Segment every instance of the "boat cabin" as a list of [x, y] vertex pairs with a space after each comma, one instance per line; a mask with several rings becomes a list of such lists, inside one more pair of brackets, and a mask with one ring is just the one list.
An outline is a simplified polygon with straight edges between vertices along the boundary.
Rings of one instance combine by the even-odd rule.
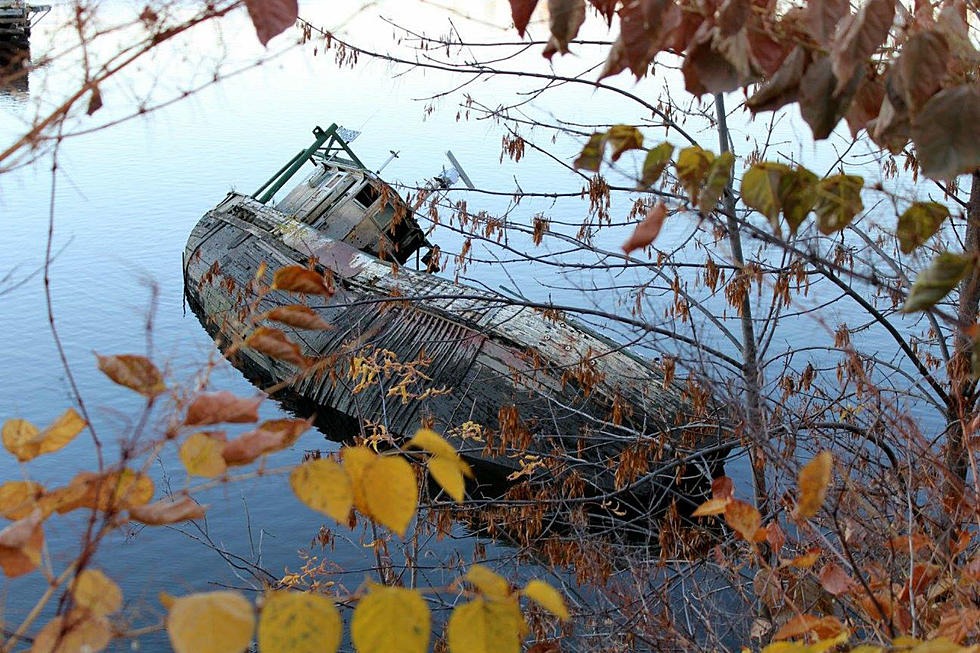
[[337, 126], [333, 125], [325, 131], [318, 127], [313, 131], [317, 139], [311, 147], [301, 152], [252, 196], [263, 204], [270, 201], [307, 160], [315, 166], [308, 176], [273, 205], [275, 209], [314, 228], [328, 238], [345, 242], [380, 259], [403, 263], [424, 245], [431, 248], [411, 209], [394, 189], [365, 167], [337, 132]]

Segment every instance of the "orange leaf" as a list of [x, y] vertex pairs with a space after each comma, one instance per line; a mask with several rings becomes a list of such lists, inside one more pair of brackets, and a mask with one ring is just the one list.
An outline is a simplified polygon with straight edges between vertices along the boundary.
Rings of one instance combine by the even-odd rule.
[[718, 515], [724, 513], [728, 504], [730, 503], [731, 499], [725, 498], [714, 498], [706, 501], [699, 506], [692, 514], [693, 517], [697, 517], [714, 515]]
[[297, 304], [277, 307], [266, 314], [267, 319], [278, 322], [301, 329], [312, 330], [328, 330], [333, 328], [331, 325], [312, 309], [303, 305]]
[[21, 576], [34, 570], [40, 563], [44, 537], [41, 525], [43, 518], [41, 510], [35, 510], [30, 515], [12, 523], [0, 532], [0, 566], [6, 576], [11, 577]]
[[246, 0], [245, 4], [254, 25], [258, 39], [264, 47], [269, 40], [281, 33], [293, 25], [298, 17], [298, 0]]
[[203, 393], [197, 396], [189, 407], [184, 423], [188, 425], [210, 425], [224, 422], [231, 423], [245, 423], [258, 421], [258, 407], [265, 397], [240, 398], [227, 391], [212, 393]]
[[819, 574], [819, 581], [824, 590], [836, 596], [846, 593], [858, 587], [858, 583], [843, 569], [835, 563], [827, 563], [821, 570]]
[[98, 361], [98, 368], [115, 383], [131, 389], [147, 397], [154, 397], [166, 391], [162, 375], [156, 366], [149, 360], [143, 356], [126, 354], [110, 356], [102, 356], [96, 353]]
[[302, 294], [310, 294], [331, 296], [335, 293], [332, 285], [328, 285], [323, 276], [316, 272], [300, 266], [288, 266], [280, 269], [275, 272], [272, 289], [287, 291]]
[[228, 442], [223, 445], [221, 454], [227, 464], [234, 466], [247, 464], [264, 454], [283, 449], [293, 444], [311, 425], [312, 421], [283, 419], [263, 422], [258, 428]]
[[72, 653], [78, 651], [86, 651], [93, 653], [104, 650], [112, 639], [112, 633], [108, 621], [102, 616], [93, 614], [85, 610], [75, 610], [66, 615], [56, 616], [38, 632], [31, 649], [31, 653]]
[[799, 637], [812, 633], [819, 639], [825, 639], [835, 636], [843, 631], [843, 626], [836, 617], [818, 617], [811, 615], [798, 615], [787, 622], [777, 631], [773, 637], [776, 641]]
[[783, 562], [783, 566], [791, 566], [803, 569], [808, 568], [813, 566], [821, 554], [819, 549], [814, 548], [809, 550], [805, 554]]
[[307, 360], [303, 355], [299, 346], [288, 338], [281, 330], [268, 327], [259, 327], [245, 339], [245, 345], [270, 357], [292, 363], [301, 367], [306, 366]]
[[162, 500], [148, 505], [131, 507], [129, 511], [131, 519], [149, 525], [160, 525], [174, 523], [180, 521], [204, 518], [207, 507], [197, 503], [186, 495], [176, 501]]
[[635, 228], [633, 233], [621, 247], [627, 255], [636, 250], [641, 249], [649, 245], [656, 239], [660, 232], [667, 215], [667, 208], [663, 202], [657, 202], [647, 213], [644, 219]]
[[803, 519], [809, 519], [815, 516], [824, 502], [831, 477], [833, 456], [827, 451], [822, 451], [801, 469], [798, 479], [799, 491], [800, 495], [796, 512], [796, 516]]
[[761, 526], [761, 515], [755, 507], [745, 502], [738, 500], [731, 500], [727, 505], [725, 509], [725, 518], [728, 525], [740, 535], [744, 539], [752, 541], [754, 536]]

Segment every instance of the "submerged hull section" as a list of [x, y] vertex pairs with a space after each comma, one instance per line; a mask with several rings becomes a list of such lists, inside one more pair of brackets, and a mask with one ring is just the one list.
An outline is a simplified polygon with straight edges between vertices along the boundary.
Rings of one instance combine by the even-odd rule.
[[[242, 342], [254, 326], [247, 323], [248, 315], [297, 302], [296, 296], [274, 290], [263, 296], [256, 307], [250, 307], [255, 277], [263, 263], [272, 271], [282, 266], [310, 264], [334, 278], [336, 293], [308, 303], [334, 328], [320, 332], [283, 328], [309, 357], [326, 357], [331, 363], [305, 372], [246, 347], [237, 348], [233, 362], [268, 384], [284, 384], [302, 399], [370, 424], [382, 425], [395, 438], [410, 436], [423, 423], [445, 434], [467, 458], [493, 466], [504, 475], [527, 469], [531, 454], [546, 462], [561, 459], [570, 465], [560, 473], [575, 473], [594, 495], [625, 492], [648, 499], [680, 484], [704, 486], [722, 458], [719, 451], [686, 465], [687, 480], [678, 473], [677, 456], [717, 442], [716, 436], [689, 427], [690, 411], [679, 393], [656, 369], [593, 332], [561, 318], [511, 303], [502, 297], [379, 260], [251, 198], [233, 193], [194, 227], [185, 252], [186, 293], [209, 331], [223, 347]], [[399, 392], [375, 383], [360, 388], [351, 366], [381, 349], [400, 362], [423, 361], [417, 368], [422, 376]], [[628, 449], [641, 446], [649, 460], [628, 484], [616, 475]]]

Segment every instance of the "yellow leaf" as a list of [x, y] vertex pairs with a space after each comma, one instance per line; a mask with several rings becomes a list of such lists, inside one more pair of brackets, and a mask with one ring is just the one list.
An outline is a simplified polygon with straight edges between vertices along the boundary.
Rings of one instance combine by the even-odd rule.
[[21, 519], [31, 514], [38, 505], [40, 499], [44, 493], [44, 488], [39, 484], [29, 481], [10, 481], [0, 486], [0, 516], [13, 520]]
[[114, 382], [148, 397], [154, 397], [166, 391], [162, 375], [156, 366], [145, 357], [137, 355], [125, 355], [103, 356], [96, 354], [98, 361], [98, 368]]
[[547, 583], [543, 581], [535, 579], [528, 582], [523, 591], [523, 594], [537, 603], [542, 607], [561, 619], [566, 622], [570, 617], [569, 611], [563, 598], [560, 593]]
[[846, 630], [843, 630], [835, 636], [819, 640], [813, 643], [809, 648], [808, 653], [824, 653], [837, 647], [847, 642], [850, 637], [850, 633]]
[[227, 471], [227, 466], [222, 454], [224, 443], [224, 438], [205, 432], [198, 432], [190, 436], [181, 446], [179, 450], [180, 459], [190, 475], [213, 478], [223, 475]]
[[827, 451], [822, 451], [804, 466], [799, 473], [798, 482], [800, 495], [796, 513], [797, 517], [804, 519], [809, 519], [815, 516], [825, 500], [827, 489], [831, 478], [832, 462], [832, 455]]
[[782, 641], [778, 642], [773, 642], [762, 649], [762, 653], [809, 653], [807, 645], [802, 642], [789, 642]]
[[813, 633], [820, 639], [835, 637], [845, 630], [837, 618], [830, 616], [820, 617], [804, 614], [791, 618], [772, 636], [775, 641], [804, 636], [809, 633]]
[[349, 476], [339, 464], [333, 461], [322, 458], [308, 461], [294, 468], [290, 475], [290, 485], [295, 495], [307, 506], [332, 518], [342, 524], [347, 522], [353, 502], [353, 490]]
[[204, 518], [207, 506], [199, 504], [188, 496], [184, 496], [174, 501], [167, 499], [161, 500], [151, 504], [131, 507], [129, 511], [131, 519], [149, 525], [163, 525], [187, 520], [200, 519]]
[[268, 595], [262, 608], [258, 629], [259, 650], [263, 653], [287, 652], [292, 653], [332, 653], [338, 649], [342, 639], [342, 620], [332, 600], [320, 594], [279, 591]]
[[55, 617], [42, 628], [35, 637], [30, 653], [78, 653], [84, 651], [88, 653], [97, 653], [105, 649], [111, 640], [111, 632], [108, 624], [104, 617], [80, 611], [63, 616]]
[[364, 493], [364, 476], [367, 469], [374, 461], [378, 457], [376, 453], [363, 446], [345, 447], [340, 450], [344, 469], [350, 478], [352, 485], [354, 506], [364, 515], [369, 515], [370, 513]]
[[104, 511], [115, 510], [122, 510], [146, 504], [151, 500], [154, 492], [154, 486], [152, 480], [146, 475], [127, 469], [117, 472], [112, 472], [103, 476], [93, 476], [81, 481], [87, 486], [87, 493], [83, 501], [82, 505]]
[[462, 472], [457, 461], [436, 454], [428, 460], [428, 471], [431, 477], [457, 502], [462, 502], [464, 498], [465, 485]]
[[358, 653], [424, 653], [428, 650], [431, 618], [426, 602], [417, 592], [404, 588], [375, 586], [357, 605], [351, 623], [351, 639]]
[[59, 450], [72, 441], [84, 428], [86, 423], [73, 409], [69, 409], [43, 431], [39, 432], [36, 426], [25, 420], [19, 419], [8, 420], [4, 425], [2, 435], [4, 446], [22, 462], [28, 461], [42, 454]]
[[408, 447], [414, 447], [422, 449], [431, 453], [437, 456], [442, 456], [448, 458], [453, 458], [457, 456], [457, 452], [453, 446], [441, 436], [431, 429], [424, 428], [418, 430], [413, 437], [407, 444]]
[[469, 569], [464, 579], [471, 584], [484, 594], [493, 598], [503, 598], [508, 597], [511, 593], [511, 587], [509, 582], [504, 578], [484, 565], [474, 564]]
[[122, 606], [123, 595], [119, 586], [102, 572], [95, 569], [85, 569], [77, 575], [71, 587], [71, 593], [76, 606], [87, 609], [91, 614], [100, 616], [109, 615], [119, 610]]
[[450, 653], [518, 653], [520, 649], [521, 635], [524, 625], [519, 610], [515, 611], [511, 601], [496, 601], [479, 598], [455, 608], [447, 624], [447, 636]]
[[239, 593], [231, 591], [218, 591], [206, 593], [196, 593], [174, 599], [167, 618], [167, 631], [174, 650], [178, 653], [241, 653], [246, 650], [252, 639], [255, 623], [255, 619], [251, 604]]
[[404, 536], [415, 514], [418, 500], [418, 492], [415, 473], [411, 465], [401, 457], [387, 456], [378, 456], [364, 471], [362, 486], [370, 517], [377, 522], [389, 528], [400, 536]]

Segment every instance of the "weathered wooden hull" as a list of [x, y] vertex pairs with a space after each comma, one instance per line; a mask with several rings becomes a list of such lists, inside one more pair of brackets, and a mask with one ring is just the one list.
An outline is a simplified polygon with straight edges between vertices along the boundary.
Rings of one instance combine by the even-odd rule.
[[[664, 381], [663, 374], [619, 346], [570, 321], [509, 303], [499, 296], [460, 285], [433, 275], [390, 264], [357, 250], [248, 197], [233, 193], [199, 222], [190, 235], [185, 253], [186, 293], [208, 330], [224, 346], [243, 341], [251, 328], [242, 320], [249, 311], [249, 288], [263, 262], [271, 271], [286, 265], [305, 265], [311, 260], [335, 278], [336, 294], [309, 305], [336, 328], [323, 331], [284, 330], [310, 357], [335, 357], [332, 373], [297, 374], [297, 368], [245, 347], [238, 348], [233, 362], [269, 384], [287, 383], [290, 391], [315, 404], [361, 420], [384, 425], [394, 437], [409, 436], [424, 423], [445, 434], [470, 459], [493, 465], [504, 474], [520, 471], [529, 461], [527, 454], [567, 464], [562, 473], [576, 473], [594, 495], [624, 491], [647, 497], [684, 482], [706, 483], [724, 454], [719, 449], [680, 467], [675, 457], [718, 442], [708, 429], [691, 427], [690, 411], [679, 390]], [[370, 387], [354, 393], [349, 373], [351, 359], [373, 348], [391, 351], [404, 363], [423, 356], [432, 362], [423, 368], [427, 387], [445, 390], [422, 400], [388, 396], [388, 387]], [[632, 446], [650, 457], [648, 471], [635, 476], [644, 479], [625, 488], [615, 472]], [[258, 312], [296, 302], [296, 297], [274, 290], [260, 300]], [[471, 439], [460, 426], [468, 422], [485, 426], [483, 439]]]

